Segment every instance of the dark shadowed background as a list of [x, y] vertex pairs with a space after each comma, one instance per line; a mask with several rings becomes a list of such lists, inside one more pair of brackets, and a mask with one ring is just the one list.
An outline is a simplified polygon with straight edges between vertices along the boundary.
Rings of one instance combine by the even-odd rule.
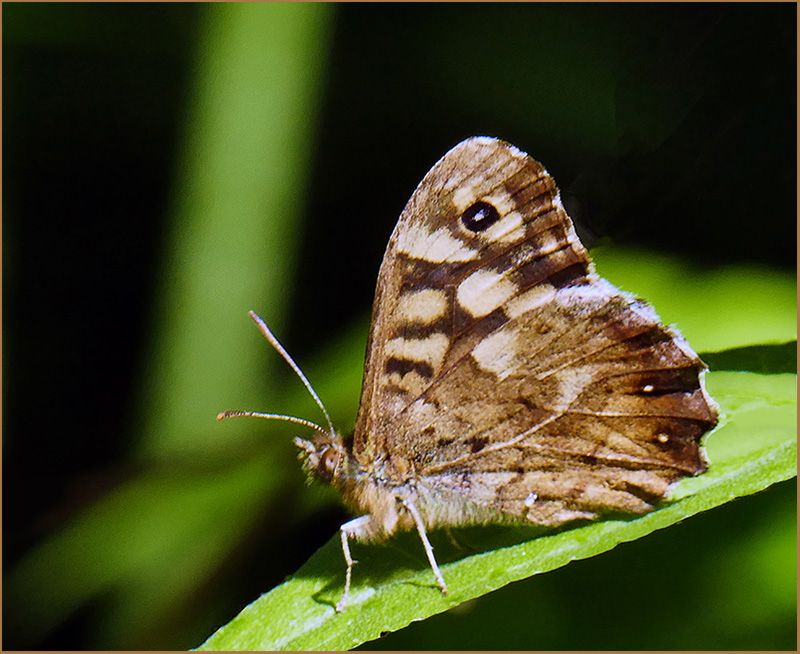
[[[3, 3], [3, 486], [3, 649], [178, 649], [196, 646], [249, 602], [290, 574], [336, 531], [346, 515], [325, 490], [304, 487], [291, 442], [296, 428], [250, 421], [214, 422], [217, 411], [236, 408], [284, 411], [319, 421], [317, 411], [247, 318], [247, 309], [259, 310], [307, 373], [344, 431], [354, 423], [375, 278], [388, 237], [416, 183], [439, 157], [465, 137], [484, 133], [510, 141], [543, 163], [555, 179], [587, 245], [608, 243], [671, 255], [705, 268], [736, 263], [787, 273], [796, 268], [796, 6], [792, 4], [588, 4], [350, 5], [39, 4]], [[369, 645], [398, 649], [794, 649], [796, 645], [795, 482], [787, 482], [606, 554], [512, 586]], [[747, 575], [754, 559], [767, 565], [781, 583], [760, 585]]]

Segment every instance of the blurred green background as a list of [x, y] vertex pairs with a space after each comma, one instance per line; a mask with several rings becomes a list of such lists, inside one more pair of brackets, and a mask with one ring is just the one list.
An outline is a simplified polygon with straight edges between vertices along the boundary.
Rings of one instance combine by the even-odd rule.
[[[245, 315], [258, 310], [306, 372], [343, 432], [354, 425], [375, 278], [390, 231], [419, 179], [446, 150], [468, 135], [487, 134], [507, 139], [542, 162], [554, 176], [585, 243], [630, 254], [628, 264], [644, 266], [655, 253], [681, 262], [684, 277], [643, 280], [626, 288], [652, 299], [722, 270], [718, 296], [742, 312], [734, 319], [680, 325], [714, 368], [796, 372], [796, 331], [784, 321], [765, 342], [745, 336], [747, 324], [763, 326], [758, 306], [786, 305], [786, 295], [752, 297], [741, 278], [762, 280], [765, 288], [794, 285], [796, 262], [796, 6], [792, 4], [572, 4], [424, 5], [3, 3], [3, 649], [183, 649], [198, 645], [248, 603], [292, 573], [347, 519], [330, 490], [305, 486], [288, 425], [243, 420], [215, 423], [216, 412], [237, 408], [290, 413], [319, 421], [318, 411]], [[511, 586], [368, 645], [393, 649], [796, 649], [796, 484], [792, 480], [617, 549]]]

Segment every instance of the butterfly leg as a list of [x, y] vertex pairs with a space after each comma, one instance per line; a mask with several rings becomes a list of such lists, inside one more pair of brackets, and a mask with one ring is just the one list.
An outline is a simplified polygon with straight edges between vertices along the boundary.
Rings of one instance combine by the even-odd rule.
[[432, 547], [428, 539], [425, 527], [421, 517], [415, 505], [410, 500], [402, 499], [403, 504], [413, 518], [427, 555], [430, 564], [434, 574], [441, 589], [443, 595], [446, 595], [448, 591], [443, 577], [434, 556]]
[[344, 592], [342, 598], [337, 604], [335, 608], [338, 613], [342, 612], [348, 600], [351, 582], [352, 568], [357, 561], [352, 558], [349, 547], [349, 538], [352, 537], [356, 538], [363, 530], [371, 516], [363, 516], [343, 524], [340, 529], [342, 547], [343, 553], [347, 567]]

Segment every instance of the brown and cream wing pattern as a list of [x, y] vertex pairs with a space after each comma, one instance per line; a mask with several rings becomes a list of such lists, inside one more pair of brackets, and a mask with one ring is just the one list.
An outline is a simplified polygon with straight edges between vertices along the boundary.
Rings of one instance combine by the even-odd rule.
[[393, 478], [413, 478], [508, 514], [548, 525], [606, 510], [646, 511], [676, 478], [706, 469], [698, 439], [716, 422], [716, 411], [701, 382], [704, 366], [680, 335], [662, 326], [652, 308], [599, 278], [563, 207], [554, 181], [540, 164], [508, 143], [486, 137], [474, 137], [453, 148], [427, 174], [408, 203], [389, 242], [379, 276], [360, 408], [354, 439], [354, 455], [367, 469], [388, 465]]

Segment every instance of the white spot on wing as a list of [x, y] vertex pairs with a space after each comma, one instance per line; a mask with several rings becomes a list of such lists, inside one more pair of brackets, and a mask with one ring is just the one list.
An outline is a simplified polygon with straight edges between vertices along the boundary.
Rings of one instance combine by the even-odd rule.
[[413, 323], [430, 324], [445, 314], [447, 309], [447, 298], [442, 291], [427, 289], [401, 295], [396, 312], [400, 323]]
[[566, 410], [571, 406], [574, 401], [586, 388], [593, 381], [595, 373], [591, 368], [584, 366], [585, 367], [566, 368], [559, 371], [556, 376], [559, 383], [560, 394], [557, 400], [556, 409], [561, 411]]
[[546, 304], [552, 302], [556, 295], [556, 289], [552, 286], [548, 284], [541, 284], [531, 288], [527, 291], [512, 299], [505, 305], [504, 310], [508, 317], [512, 319]]
[[394, 357], [400, 359], [429, 363], [434, 369], [438, 369], [442, 362], [449, 346], [449, 339], [445, 334], [435, 333], [423, 339], [406, 339], [401, 337], [390, 340], [386, 343], [385, 350], [387, 357]]
[[496, 241], [504, 243], [510, 243], [522, 240], [526, 237], [526, 231], [522, 215], [516, 211], [511, 211], [479, 236], [491, 242]]
[[457, 299], [460, 305], [474, 317], [483, 317], [502, 305], [517, 291], [517, 285], [502, 274], [491, 270], [478, 270], [465, 279], [459, 286], [457, 292]]
[[538, 239], [537, 256], [541, 257], [551, 253], [563, 247], [563, 242], [560, 242], [550, 230], [541, 234]]
[[477, 255], [476, 251], [468, 247], [458, 239], [454, 238], [446, 228], [441, 228], [429, 233], [424, 225], [411, 223], [405, 230], [401, 230], [398, 235], [397, 246], [399, 252], [406, 254], [413, 258], [425, 260], [433, 263], [454, 262], [461, 262], [473, 260]]
[[[415, 371], [412, 370], [401, 376], [399, 372], [393, 372], [384, 378], [389, 385], [395, 386], [413, 395], [419, 395], [427, 386], [429, 382]], [[396, 412], [401, 411], [403, 407], [399, 404]]]
[[477, 177], [473, 177], [471, 182], [464, 181], [453, 193], [452, 200], [458, 211], [461, 213], [477, 201], [477, 194], [476, 187], [479, 186], [481, 180]]
[[498, 213], [502, 216], [514, 210], [516, 204], [509, 193], [501, 191], [501, 189], [496, 189], [493, 193], [485, 195], [481, 200], [492, 205], [497, 209]]
[[516, 371], [522, 362], [518, 354], [517, 331], [510, 329], [502, 329], [484, 338], [472, 351], [471, 355], [481, 369], [494, 374], [502, 380]]

